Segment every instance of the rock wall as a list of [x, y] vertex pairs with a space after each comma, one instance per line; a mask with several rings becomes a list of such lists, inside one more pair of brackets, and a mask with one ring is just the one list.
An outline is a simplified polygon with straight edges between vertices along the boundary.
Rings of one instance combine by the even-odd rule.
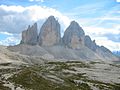
[[37, 43], [38, 34], [37, 31], [37, 23], [35, 23], [32, 27], [28, 26], [28, 29], [22, 32], [22, 38], [21, 43], [32, 45], [36, 45]]
[[86, 35], [84, 41], [85, 43], [85, 47], [86, 46], [90, 49], [94, 51], [96, 51], [97, 47], [96, 42], [95, 44], [95, 39], [93, 42], [90, 37], [91, 36]]
[[68, 28], [66, 30], [63, 37], [63, 41], [64, 45], [70, 48], [75, 49], [80, 49], [83, 45], [84, 47], [84, 40], [85, 34], [83, 30], [79, 25], [77, 22], [73, 21], [72, 21]]
[[56, 19], [55, 20], [54, 16], [50, 16], [42, 26], [40, 32], [38, 41], [39, 45], [44, 46], [51, 46], [59, 44], [61, 39], [60, 30], [60, 25]]

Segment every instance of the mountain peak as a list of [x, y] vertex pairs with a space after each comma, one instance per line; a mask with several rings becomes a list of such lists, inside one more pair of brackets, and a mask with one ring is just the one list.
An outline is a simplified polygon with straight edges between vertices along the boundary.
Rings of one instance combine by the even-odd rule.
[[68, 30], [72, 32], [73, 33], [77, 33], [82, 36], [86, 34], [85, 33], [83, 29], [82, 30], [82, 26], [81, 28], [80, 26], [76, 21], [72, 21], [69, 26], [66, 30]]
[[74, 25], [79, 26], [79, 24], [75, 21], [71, 21], [71, 25]]
[[54, 16], [50, 15], [52, 16], [49, 16], [47, 20], [56, 20]]
[[60, 43], [61, 36], [60, 33], [60, 25], [57, 20], [56, 20], [54, 16], [49, 16], [51, 17], [47, 17], [49, 18], [45, 21], [40, 30], [40, 33], [38, 37], [39, 37], [38, 40], [39, 45], [44, 46], [52, 46]]

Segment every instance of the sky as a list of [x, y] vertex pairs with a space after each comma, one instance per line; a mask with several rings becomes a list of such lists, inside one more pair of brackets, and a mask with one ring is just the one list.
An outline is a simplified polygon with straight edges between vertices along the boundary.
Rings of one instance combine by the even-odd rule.
[[78, 22], [80, 26], [84, 29], [86, 35], [88, 35], [93, 39], [91, 40], [95, 40], [97, 44], [101, 46], [102, 45], [106, 47], [112, 51], [116, 51], [120, 50], [120, 0], [0, 0], [0, 45], [15, 45], [19, 43], [21, 39], [21, 33], [22, 31], [27, 29], [28, 25], [32, 25], [33, 23], [37, 22], [39, 31], [41, 26], [44, 22], [50, 15], [54, 15], [61, 25], [61, 31], [62, 37], [64, 32], [69, 25], [72, 20], [74, 20]]

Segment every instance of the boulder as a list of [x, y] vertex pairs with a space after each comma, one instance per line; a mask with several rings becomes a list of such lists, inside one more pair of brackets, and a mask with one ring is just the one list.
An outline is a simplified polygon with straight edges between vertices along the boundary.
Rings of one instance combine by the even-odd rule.
[[22, 32], [22, 38], [21, 43], [26, 44], [32, 45], [36, 45], [37, 43], [38, 34], [37, 29], [37, 23], [35, 23], [31, 28], [29, 24], [28, 29]]
[[40, 46], [51, 46], [59, 44], [61, 39], [60, 30], [60, 25], [57, 20], [56, 20], [54, 16], [52, 16], [48, 17], [48, 18], [42, 26], [39, 34], [38, 42]]
[[66, 30], [63, 37], [63, 44], [68, 47], [74, 49], [80, 49], [83, 45], [84, 47], [84, 40], [85, 34], [83, 30], [79, 25], [77, 22], [73, 21], [72, 21], [68, 28]]

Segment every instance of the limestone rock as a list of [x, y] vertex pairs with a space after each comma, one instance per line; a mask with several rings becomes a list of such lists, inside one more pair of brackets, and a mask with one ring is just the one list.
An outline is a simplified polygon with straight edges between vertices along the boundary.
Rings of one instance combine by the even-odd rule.
[[60, 25], [56, 19], [55, 20], [54, 16], [50, 16], [45, 22], [42, 26], [40, 32], [38, 41], [39, 45], [44, 46], [51, 46], [59, 44], [61, 39], [60, 30]]
[[94, 51], [96, 51], [97, 47], [96, 42], [95, 44], [95, 39], [93, 42], [91, 39], [88, 35], [86, 35], [84, 40], [85, 42], [85, 46], [86, 46], [90, 49]]
[[[22, 38], [21, 43], [24, 43], [13, 47], [14, 48], [10, 47], [9, 46], [9, 50], [15, 51], [19, 51], [19, 53], [31, 56], [41, 56], [46, 58], [50, 57], [52, 59], [60, 59], [77, 60], [81, 59], [84, 60], [109, 60], [114, 61], [112, 60], [118, 61], [119, 58], [112, 54], [112, 52], [103, 46], [97, 46], [94, 39], [93, 42], [89, 36], [85, 36], [85, 34], [83, 30], [79, 25], [77, 22], [73, 21], [71, 23], [64, 33], [62, 40], [61, 41], [60, 29], [60, 25], [56, 19], [55, 20], [54, 16], [50, 16], [45, 22], [42, 26], [40, 32], [38, 36], [37, 31], [37, 26], [36, 22], [32, 27], [29, 26], [27, 30], [22, 32]], [[64, 48], [67, 47], [69, 48]]]
[[37, 33], [37, 23], [35, 23], [32, 27], [28, 26], [28, 29], [22, 32], [22, 38], [21, 43], [32, 45], [36, 45], [37, 43], [38, 34]]
[[73, 49], [80, 49], [82, 45], [83, 47], [84, 45], [84, 38], [85, 34], [83, 30], [79, 25], [77, 22], [73, 21], [72, 21], [70, 25], [66, 30], [63, 37], [63, 43], [66, 44], [64, 45]]
[[101, 46], [100, 49], [104, 52], [112, 53], [110, 50], [103, 46]]
[[96, 50], [96, 52], [98, 55], [106, 60], [117, 61], [119, 61], [119, 58], [114, 55], [110, 50], [103, 46], [98, 46]]

